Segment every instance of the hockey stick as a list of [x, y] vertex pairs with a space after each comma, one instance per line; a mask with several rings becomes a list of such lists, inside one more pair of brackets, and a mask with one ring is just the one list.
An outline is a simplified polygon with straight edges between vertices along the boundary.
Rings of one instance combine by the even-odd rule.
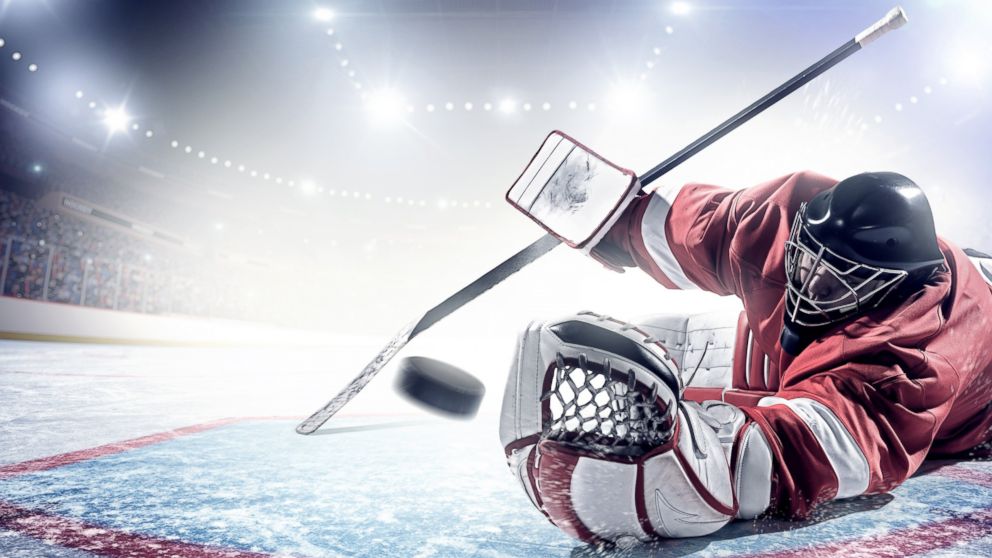
[[[315, 431], [362, 390], [383, 367], [411, 340], [437, 322], [556, 247], [561, 241], [550, 235], [545, 235], [428, 311], [416, 321], [402, 329], [370, 363], [337, 395], [319, 410], [297, 426], [296, 431], [301, 434], [309, 434]], [[902, 8], [896, 7], [880, 20], [829, 54], [685, 147], [640, 177], [642, 186], [646, 186], [716, 141], [890, 30], [901, 27], [907, 20]]]

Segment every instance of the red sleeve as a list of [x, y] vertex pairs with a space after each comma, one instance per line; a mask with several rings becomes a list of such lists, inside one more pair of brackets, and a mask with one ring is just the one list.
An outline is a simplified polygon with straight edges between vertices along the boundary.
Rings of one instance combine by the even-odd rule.
[[833, 499], [886, 492], [896, 487], [913, 474], [922, 462], [952, 404], [956, 375], [952, 368], [938, 362], [924, 371], [914, 370], [908, 375], [903, 365], [844, 364], [835, 369], [815, 374], [782, 390], [774, 397], [765, 399], [756, 407], [742, 407], [743, 411], [760, 426], [774, 455], [772, 509], [789, 517], [806, 518], [817, 503]]
[[732, 190], [712, 185], [689, 183], [677, 191], [663, 188], [636, 199], [607, 235], [603, 246], [627, 256], [613, 260], [640, 267], [664, 286], [671, 288], [699, 288], [723, 295], [735, 294], [740, 296], [757, 286], [752, 283], [781, 276], [782, 255], [792, 217], [800, 204], [819, 192], [836, 184], [836, 180], [810, 172], [800, 172], [787, 175], [744, 190]]

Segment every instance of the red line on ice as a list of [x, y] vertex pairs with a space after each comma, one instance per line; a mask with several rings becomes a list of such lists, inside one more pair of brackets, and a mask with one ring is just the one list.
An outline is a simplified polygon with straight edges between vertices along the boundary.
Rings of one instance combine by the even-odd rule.
[[930, 523], [925, 523], [909, 528], [894, 530], [885, 534], [823, 544], [801, 548], [773, 552], [750, 554], [747, 558], [814, 558], [841, 557], [902, 558], [952, 546], [992, 535], [992, 510], [984, 509], [949, 519]]
[[931, 474], [951, 479], [958, 480], [992, 489], [992, 474], [987, 472], [960, 466], [946, 466], [938, 469]]
[[20, 507], [0, 501], [0, 527], [62, 547], [76, 549], [101, 556], [116, 558], [270, 558], [270, 554], [264, 554], [162, 539], [98, 527], [72, 519], [54, 516]]
[[247, 420], [271, 420], [287, 417], [239, 417], [222, 419], [176, 429], [120, 442], [113, 443], [86, 449], [8, 465], [0, 467], [0, 479], [28, 473], [46, 470], [87, 460], [114, 454], [178, 438], [184, 436]]

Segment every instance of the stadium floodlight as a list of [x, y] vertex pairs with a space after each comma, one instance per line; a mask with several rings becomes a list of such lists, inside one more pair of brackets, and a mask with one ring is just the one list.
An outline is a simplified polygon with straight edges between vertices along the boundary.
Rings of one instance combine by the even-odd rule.
[[[395, 90], [386, 88], [375, 91], [368, 96], [366, 103], [366, 108], [374, 121], [383, 123], [394, 122], [402, 119], [403, 115], [406, 113], [407, 103], [401, 94]], [[429, 111], [433, 109], [428, 108]]]
[[315, 183], [311, 180], [303, 180], [300, 184], [300, 188], [301, 192], [305, 195], [310, 196], [314, 195], [317, 191], [317, 187]]
[[614, 84], [610, 89], [607, 96], [607, 105], [610, 110], [620, 114], [635, 114], [643, 111], [645, 107], [645, 93], [641, 82], [631, 81], [629, 82], [622, 82]]
[[982, 56], [979, 49], [976, 46], [972, 45], [968, 47], [959, 47], [953, 54], [950, 63], [950, 68], [954, 77], [962, 81], [975, 83], [981, 81], [987, 70], [987, 61], [986, 57]]
[[334, 13], [331, 9], [324, 7], [319, 7], [314, 10], [313, 16], [316, 20], [322, 22], [327, 22], [331, 21], [334, 17]]
[[104, 113], [104, 122], [111, 134], [127, 130], [130, 119], [123, 106], [112, 109], [106, 109]]
[[32, 63], [28, 65], [28, 71], [31, 72], [37, 72], [38, 68], [37, 64], [33, 63]]
[[671, 10], [674, 14], [679, 15], [687, 15], [692, 10], [691, 6], [688, 2], [682, 1], [676, 1], [671, 4]]
[[499, 110], [505, 114], [509, 114], [515, 112], [517, 106], [516, 102], [512, 99], [503, 99], [499, 104]]

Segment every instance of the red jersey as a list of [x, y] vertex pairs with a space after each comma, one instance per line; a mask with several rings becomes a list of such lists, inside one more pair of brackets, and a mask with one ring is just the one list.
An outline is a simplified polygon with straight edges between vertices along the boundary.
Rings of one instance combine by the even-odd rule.
[[926, 456], [961, 456], [987, 450], [992, 436], [992, 299], [992, 289], [974, 263], [960, 249], [941, 238], [940, 247], [947, 265], [913, 295], [898, 304], [889, 304], [833, 327], [794, 358], [784, 353], [779, 343], [785, 305], [784, 247], [798, 206], [838, 181], [810, 172], [801, 172], [738, 191], [702, 184], [688, 184], [676, 192], [660, 190], [637, 199], [608, 234], [607, 242], [668, 288], [697, 288], [740, 297], [756, 343], [780, 373], [778, 392], [741, 410], [763, 430], [774, 455], [771, 509], [803, 518], [818, 501], [889, 491], [913, 474]]

